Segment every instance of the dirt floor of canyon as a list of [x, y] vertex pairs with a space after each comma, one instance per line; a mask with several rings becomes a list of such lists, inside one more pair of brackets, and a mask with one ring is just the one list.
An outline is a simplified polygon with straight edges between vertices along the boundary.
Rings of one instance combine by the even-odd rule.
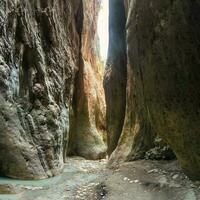
[[108, 200], [196, 200], [200, 199], [200, 188], [198, 182], [193, 183], [182, 173], [177, 161], [156, 161], [144, 160], [126, 163], [116, 169], [110, 170], [106, 168], [107, 160], [94, 161], [90, 161], [77, 157], [73, 158], [69, 158], [66, 164], [62, 175], [47, 180], [35, 181], [26, 181], [14, 180], [6, 178], [0, 178], [0, 189], [6, 193], [10, 191], [15, 194], [9, 194], [0, 195], [0, 200], [81, 200], [99, 200], [103, 199]]

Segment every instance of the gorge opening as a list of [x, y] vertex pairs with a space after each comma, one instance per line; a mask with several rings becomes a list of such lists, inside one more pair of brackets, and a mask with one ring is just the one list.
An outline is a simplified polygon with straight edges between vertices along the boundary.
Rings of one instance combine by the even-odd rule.
[[100, 57], [104, 64], [106, 63], [107, 56], [108, 50], [109, 31], [109, 1], [107, 0], [102, 0], [101, 3], [98, 19], [97, 29], [99, 40]]

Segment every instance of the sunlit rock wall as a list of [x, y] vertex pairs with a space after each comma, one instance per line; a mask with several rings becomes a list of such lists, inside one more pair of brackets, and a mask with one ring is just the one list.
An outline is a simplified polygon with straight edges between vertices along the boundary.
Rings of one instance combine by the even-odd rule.
[[73, 155], [79, 155], [89, 159], [97, 159], [105, 157], [106, 153], [106, 146], [104, 142], [105, 136], [105, 97], [103, 87], [103, 65], [100, 61], [98, 56], [99, 52], [98, 46], [97, 23], [98, 15], [100, 7], [101, 1], [83, 1], [83, 10], [85, 11], [83, 14], [83, 28], [81, 34], [81, 50], [80, 54], [81, 58], [80, 63], [80, 68], [76, 78], [74, 99], [73, 106], [73, 120], [72, 125], [70, 131], [70, 138], [69, 153]]

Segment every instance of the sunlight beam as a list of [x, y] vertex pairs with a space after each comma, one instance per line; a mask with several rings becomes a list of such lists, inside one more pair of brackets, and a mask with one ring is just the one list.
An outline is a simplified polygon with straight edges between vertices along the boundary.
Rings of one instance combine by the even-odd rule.
[[101, 8], [99, 13], [98, 24], [98, 34], [99, 38], [100, 54], [102, 61], [105, 62], [107, 58], [108, 45], [109, 35], [109, 24], [108, 20], [109, 16], [109, 1], [107, 0], [102, 0], [101, 4]]

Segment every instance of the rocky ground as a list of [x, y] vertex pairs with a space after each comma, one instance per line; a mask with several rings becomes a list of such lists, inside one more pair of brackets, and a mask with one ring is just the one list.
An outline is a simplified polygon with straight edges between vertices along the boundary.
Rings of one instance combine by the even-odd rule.
[[[99, 200], [103, 199], [108, 200], [196, 200], [200, 199], [200, 189], [197, 182], [193, 183], [182, 173], [177, 162], [178, 161], [156, 161], [142, 160], [123, 164], [119, 168], [111, 170], [106, 168], [106, 160], [96, 161], [88, 161], [81, 158], [69, 158], [65, 166], [64, 173], [60, 176], [46, 180], [36, 181], [25, 181], [13, 180], [5, 178], [0, 178], [0, 191], [5, 194], [0, 195], [0, 200], [33, 200], [31, 199], [40, 200]], [[7, 193], [13, 193], [8, 195]]]
[[104, 183], [108, 192], [106, 200], [196, 200], [200, 199], [200, 191], [198, 187], [198, 183], [196, 183], [196, 186], [182, 173], [177, 162], [175, 161], [168, 162], [166, 161], [151, 161], [144, 160], [123, 164], [119, 169], [115, 170], [113, 174], [107, 178], [107, 179]]

